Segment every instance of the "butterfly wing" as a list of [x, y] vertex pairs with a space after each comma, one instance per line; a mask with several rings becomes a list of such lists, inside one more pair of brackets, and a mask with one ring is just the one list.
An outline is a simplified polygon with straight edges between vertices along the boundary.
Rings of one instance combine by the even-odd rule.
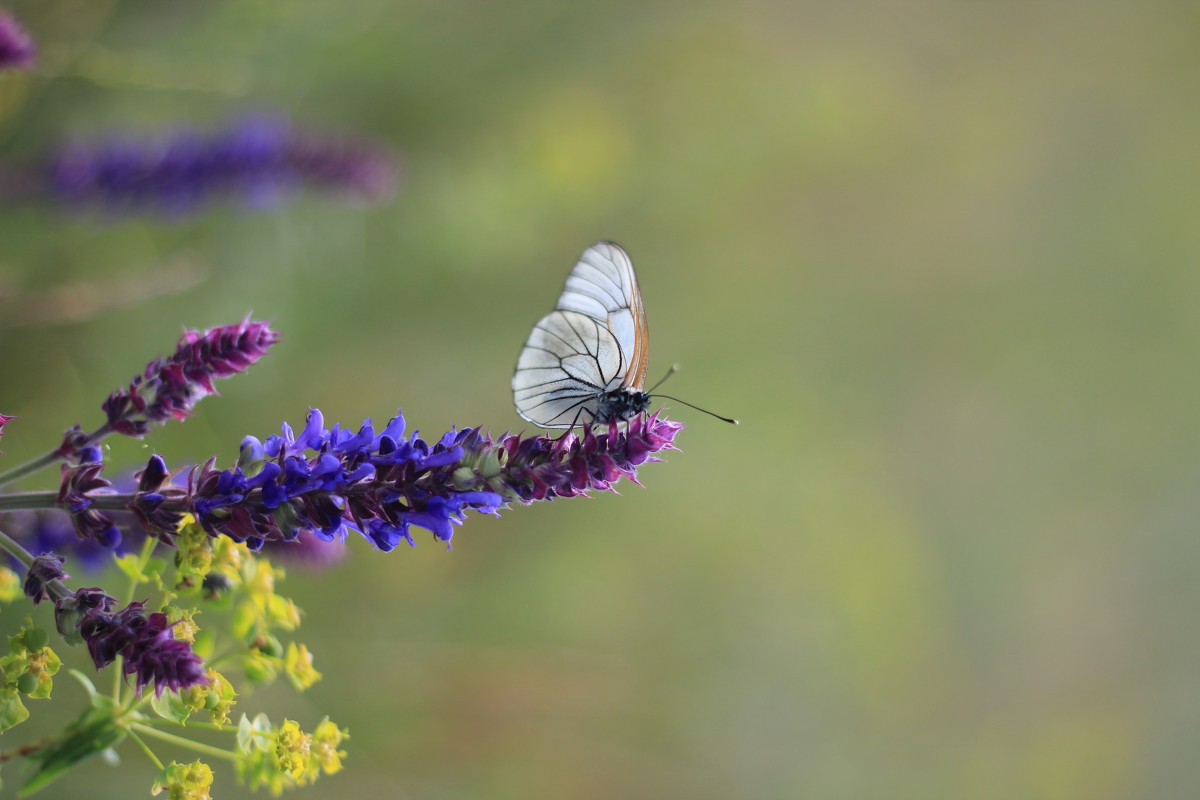
[[619, 246], [603, 241], [587, 249], [570, 274], [555, 310], [536, 324], [519, 358], [512, 382], [517, 413], [524, 419], [545, 428], [568, 428], [578, 419], [589, 423], [597, 417], [603, 394], [623, 386], [641, 390], [644, 385], [648, 348], [645, 316], [631, 261]]
[[596, 417], [605, 388], [619, 373], [623, 365], [619, 347], [612, 335], [598, 320], [579, 312], [555, 310], [537, 323], [520, 355], [513, 379], [514, 398], [518, 414], [525, 419], [544, 428], [567, 428], [579, 419], [589, 423]]
[[603, 322], [612, 333], [620, 348], [625, 364], [619, 375], [622, 385], [639, 391], [644, 388], [649, 352], [648, 329], [642, 299], [631, 260], [620, 246], [611, 242], [599, 242], [586, 250], [570, 274], [556, 308], [560, 310], [580, 312]]

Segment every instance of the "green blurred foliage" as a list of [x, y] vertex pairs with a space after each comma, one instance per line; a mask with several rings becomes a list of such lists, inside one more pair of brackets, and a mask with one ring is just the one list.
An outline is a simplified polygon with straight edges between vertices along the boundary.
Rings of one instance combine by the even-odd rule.
[[[455, 425], [515, 426], [507, 380], [528, 326], [551, 306], [577, 253], [597, 238], [621, 241], [637, 263], [654, 337], [652, 373], [682, 364], [668, 391], [744, 421], [734, 429], [679, 406], [682, 452], [641, 472], [645, 487], [467, 521], [449, 554], [431, 542], [384, 556], [355, 540], [349, 560], [331, 573], [292, 572], [286, 588], [306, 610], [305, 638], [325, 679], [300, 699], [274, 689], [251, 698], [312, 726], [326, 712], [351, 731], [347, 768], [303, 796], [441, 798], [1191, 798], [1197, 790], [1197, 645], [1186, 622], [1197, 602], [1199, 387], [1192, 361], [1200, 343], [1197, 194], [1200, 178], [1200, 10], [1177, 2], [660, 3], [146, 2], [26, 0], [11, 5], [44, 47], [39, 73], [0, 76], [0, 157], [26, 159], [65, 137], [221, 122], [248, 110], [281, 110], [300, 123], [375, 137], [403, 153], [402, 193], [383, 208], [348, 208], [311, 194], [270, 214], [221, 206], [198, 218], [99, 220], [28, 207], [0, 213], [0, 412], [19, 415], [2, 440], [10, 463], [44, 451], [70, 423], [97, 424], [101, 399], [173, 343], [179, 329], [270, 318], [285, 337], [266, 360], [201, 404], [193, 419], [114, 446], [115, 460], [234, 458], [242, 435], [265, 435], [319, 406], [329, 421], [385, 420], [397, 407], [429, 435]], [[68, 780], [92, 798], [140, 796], [151, 772], [132, 752], [122, 771], [95, 764]], [[243, 796], [219, 773], [214, 797]]]

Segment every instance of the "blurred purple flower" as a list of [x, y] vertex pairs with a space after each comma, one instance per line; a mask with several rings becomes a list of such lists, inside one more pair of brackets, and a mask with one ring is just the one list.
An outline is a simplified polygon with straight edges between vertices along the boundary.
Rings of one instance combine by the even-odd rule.
[[264, 544], [263, 553], [271, 558], [272, 562], [279, 561], [297, 566], [304, 569], [315, 571], [326, 569], [343, 560], [348, 552], [346, 543], [337, 538], [326, 540], [308, 530], [303, 530], [293, 541], [269, 540]]
[[322, 190], [339, 192], [365, 202], [383, 201], [394, 192], [397, 169], [391, 156], [376, 144], [298, 133], [285, 118], [247, 117], [224, 129], [211, 132], [178, 131], [158, 141], [129, 137], [113, 137], [95, 144], [76, 143], [62, 148], [50, 161], [47, 175], [51, 197], [72, 207], [97, 207], [115, 213], [150, 211], [178, 214], [196, 211], [210, 199], [231, 195], [254, 207], [271, 207], [285, 194], [306, 183]]
[[[70, 516], [57, 509], [7, 511], [0, 519], [0, 528], [30, 553], [51, 553], [69, 558], [74, 566], [89, 572], [95, 572], [110, 564], [114, 553], [118, 555], [137, 549], [144, 540], [144, 532], [127, 513], [118, 511], [110, 512], [111, 519], [126, 532], [115, 548], [91, 538], [80, 538]], [[19, 570], [19, 562], [10, 556], [10, 566]]]
[[30, 69], [35, 63], [37, 52], [36, 47], [32, 39], [12, 15], [6, 11], [0, 10], [0, 70], [13, 69]]

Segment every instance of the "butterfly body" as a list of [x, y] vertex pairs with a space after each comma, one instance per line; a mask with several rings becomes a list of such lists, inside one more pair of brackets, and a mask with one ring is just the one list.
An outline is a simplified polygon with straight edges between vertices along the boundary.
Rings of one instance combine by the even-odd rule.
[[624, 387], [620, 387], [606, 392], [599, 397], [597, 412], [594, 422], [602, 424], [625, 421], [647, 410], [650, 404], [651, 396], [647, 393]]
[[649, 347], [645, 312], [630, 258], [620, 246], [610, 242], [599, 242], [586, 250], [570, 274], [554, 310], [535, 325], [519, 357], [512, 384], [517, 412], [523, 419], [545, 428], [569, 428], [579, 423], [587, 425], [626, 421], [649, 408], [650, 396], [644, 390]]

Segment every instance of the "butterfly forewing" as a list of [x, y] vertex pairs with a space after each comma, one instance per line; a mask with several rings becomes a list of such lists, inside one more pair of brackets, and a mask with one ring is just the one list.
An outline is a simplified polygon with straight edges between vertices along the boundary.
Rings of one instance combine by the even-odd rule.
[[625, 386], [640, 391], [644, 386], [648, 354], [646, 319], [630, 258], [618, 245], [602, 241], [587, 249], [569, 276], [555, 310], [537, 323], [519, 358], [513, 381], [514, 398], [519, 415], [538, 426], [566, 428], [579, 420], [589, 423], [598, 416], [604, 394]]

